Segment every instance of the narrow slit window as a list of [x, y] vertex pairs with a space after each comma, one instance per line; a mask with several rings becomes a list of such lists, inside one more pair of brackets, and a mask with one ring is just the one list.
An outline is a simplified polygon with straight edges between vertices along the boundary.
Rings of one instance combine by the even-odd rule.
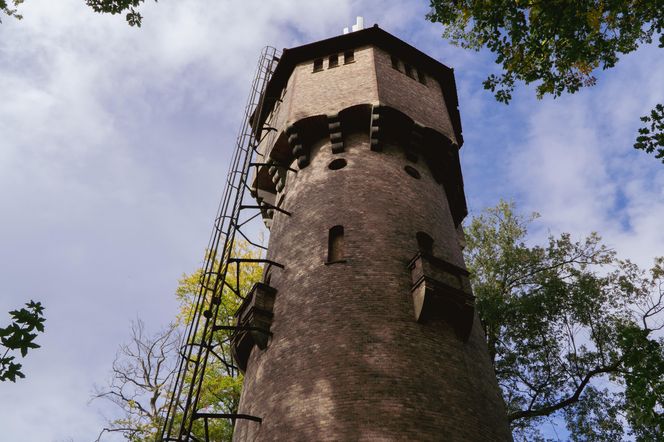
[[393, 69], [399, 70], [399, 61], [395, 56], [391, 56], [391, 64]]
[[330, 68], [337, 67], [339, 64], [338, 55], [336, 54], [332, 54], [334, 55], [329, 56], [328, 64], [328, 68]]
[[410, 77], [410, 78], [414, 78], [413, 68], [411, 65], [407, 64], [405, 64], [404, 67], [406, 75]]
[[323, 59], [321, 58], [317, 58], [319, 59], [315, 59], [314, 62], [313, 72], [318, 72], [323, 70]]
[[416, 238], [417, 242], [419, 251], [423, 254], [428, 255], [433, 255], [433, 242], [434, 242], [433, 238], [424, 232], [416, 232]]
[[333, 227], [329, 230], [328, 249], [328, 257], [327, 262], [329, 263], [340, 262], [344, 260], [344, 229], [342, 225], [338, 225]]
[[426, 85], [426, 77], [424, 73], [422, 71], [418, 70], [417, 73], [418, 80], [421, 84]]
[[354, 50], [344, 51], [344, 64], [347, 64], [352, 63], [355, 61], [354, 58]]

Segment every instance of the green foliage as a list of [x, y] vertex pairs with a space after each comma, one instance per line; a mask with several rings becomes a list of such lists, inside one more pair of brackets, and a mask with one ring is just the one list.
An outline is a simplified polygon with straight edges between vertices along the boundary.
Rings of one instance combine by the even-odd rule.
[[[97, 388], [95, 398], [105, 398], [113, 402], [123, 410], [124, 416], [111, 422], [109, 427], [102, 430], [98, 439], [106, 432], [119, 432], [132, 442], [154, 441], [161, 431], [161, 418], [165, 413], [171, 393], [170, 382], [175, 375], [180, 337], [175, 331], [189, 325], [193, 319], [204, 269], [199, 269], [188, 275], [183, 275], [176, 290], [176, 296], [180, 303], [180, 310], [175, 324], [154, 336], [146, 337], [143, 331], [143, 324], [139, 321], [132, 326], [132, 343], [121, 346], [113, 366], [113, 374], [110, 383], [103, 388]], [[212, 413], [237, 413], [243, 378], [233, 364], [230, 344], [231, 330], [216, 331], [213, 339], [215, 356], [209, 356], [197, 409]], [[258, 264], [244, 264], [237, 268], [237, 263], [230, 263], [226, 284], [218, 284], [222, 292], [218, 321], [232, 325], [234, 314], [242, 300], [232, 292], [239, 287], [242, 293], [247, 293], [250, 287], [262, 277], [262, 267]], [[214, 419], [209, 421], [208, 430], [211, 441], [231, 441], [234, 426], [227, 420]], [[258, 253], [245, 242], [236, 240], [234, 256], [244, 258], [258, 258]], [[205, 434], [201, 420], [194, 422], [193, 433], [200, 435]], [[181, 417], [176, 415], [174, 423], [179, 424]], [[219, 263], [216, 259], [214, 268], [218, 268]], [[209, 306], [210, 298], [203, 300]], [[215, 285], [213, 280], [208, 282], [211, 286]], [[205, 292], [209, 298], [212, 293]]]
[[[214, 413], [237, 413], [243, 380], [242, 373], [235, 368], [232, 358], [230, 344], [232, 331], [228, 330], [215, 331], [214, 339], [216, 356], [211, 356], [208, 361], [199, 399], [199, 408]], [[227, 274], [226, 284], [219, 284], [222, 289], [221, 302], [217, 319], [221, 323], [234, 324], [234, 315], [241, 303], [241, 299], [234, 294], [234, 290], [246, 294], [256, 281], [260, 281], [262, 274], [262, 265], [245, 263], [237, 267], [238, 263], [230, 263]], [[181, 306], [178, 319], [183, 324], [189, 324], [193, 316], [193, 310], [203, 275], [203, 269], [199, 269], [189, 275], [183, 275], [176, 291]], [[209, 421], [210, 440], [231, 441], [234, 426], [227, 420], [214, 419]], [[258, 252], [245, 241], [236, 241], [234, 256], [242, 258], [259, 258]], [[194, 434], [203, 434], [202, 423], [198, 421], [194, 424]], [[214, 275], [208, 284], [215, 286]], [[216, 259], [214, 268], [218, 268], [219, 263]]]
[[8, 326], [4, 328], [0, 328], [0, 344], [6, 349], [3, 355], [0, 359], [0, 381], [4, 381], [9, 380], [16, 383], [16, 377], [23, 378], [26, 376], [21, 372], [22, 364], [15, 362], [15, 357], [8, 354], [13, 351], [20, 351], [21, 357], [25, 357], [30, 349], [40, 348], [40, 346], [34, 342], [38, 332], [43, 332], [45, 319], [43, 316], [44, 307], [38, 302], [31, 301], [26, 303], [26, 307], [19, 310], [10, 311], [9, 313], [12, 318], [12, 323]]
[[[141, 27], [142, 21], [142, 16], [137, 9], [146, 0], [85, 0], [85, 3], [95, 11], [99, 13], [118, 14], [125, 14], [126, 21], [131, 26]], [[0, 12], [18, 19], [22, 19], [22, 15], [18, 14], [17, 7], [26, 0], [0, 0]]]
[[[545, 1], [483, 0], [431, 0], [431, 10], [427, 17], [430, 21], [442, 23], [445, 27], [443, 36], [461, 47], [478, 50], [485, 47], [496, 54], [496, 62], [502, 66], [504, 72], [500, 76], [490, 75], [484, 83], [485, 88], [495, 92], [498, 101], [509, 102], [516, 81], [538, 82], [537, 93], [540, 97], [546, 94], [560, 95], [566, 92], [572, 93], [595, 83], [594, 70], [611, 68], [618, 62], [620, 54], [630, 53], [644, 43], [650, 43], [654, 35], [661, 32], [664, 22], [664, 2], [660, 0], [649, 1], [637, 0], [580, 0], [576, 1], [558, 0]], [[664, 46], [664, 36], [660, 36], [660, 46]]]
[[655, 108], [651, 111], [650, 115], [641, 117], [641, 121], [648, 124], [638, 130], [639, 134], [634, 145], [635, 148], [643, 150], [647, 153], [652, 153], [656, 151], [655, 157], [659, 159], [664, 163], [664, 105], [658, 103]]
[[[502, 73], [489, 75], [483, 83], [484, 88], [491, 91], [499, 102], [509, 103], [517, 82], [536, 83], [537, 98], [550, 94], [556, 97], [566, 93], [574, 93], [583, 87], [595, 85], [596, 79], [594, 73], [599, 69], [608, 69], [615, 66], [621, 55], [635, 51], [640, 45], [652, 42], [654, 36], [659, 35], [659, 47], [664, 47], [664, 0], [453, 0], [430, 0], [431, 9], [427, 18], [444, 26], [443, 37], [464, 48], [476, 50], [486, 48], [496, 55], [495, 61], [502, 67]], [[662, 104], [651, 111], [651, 117], [641, 117], [642, 121], [652, 124], [641, 129], [634, 147], [651, 153], [657, 148], [657, 158], [664, 158], [664, 125], [662, 121]]]
[[[0, 0], [0, 12], [4, 13], [9, 16], [13, 16], [15, 18], [20, 20], [23, 17], [17, 13], [17, 7], [25, 1], [23, 0], [9, 0], [9, 2], [6, 0]], [[2, 22], [0, 19], [0, 23]], [[13, 9], [12, 7], [13, 4]]]
[[625, 409], [628, 420], [638, 441], [661, 440], [664, 432], [664, 339], [654, 340], [649, 337], [649, 328], [627, 327], [622, 330], [620, 345], [625, 357], [625, 366], [629, 368], [624, 375], [625, 393]]
[[594, 233], [581, 241], [573, 241], [568, 233], [549, 238], [546, 245], [527, 245], [528, 224], [537, 217], [526, 218], [515, 213], [513, 205], [501, 201], [498, 206], [473, 219], [466, 230], [467, 242], [466, 257], [472, 276], [478, 311], [486, 336], [491, 358], [506, 404], [516, 440], [544, 440], [537, 427], [553, 417], [564, 419], [573, 440], [586, 441], [619, 440], [623, 437], [623, 428], [628, 426], [638, 440], [654, 440], [638, 436], [657, 434], [664, 418], [664, 355], [661, 342], [654, 335], [662, 326], [664, 274], [661, 257], [649, 273], [630, 262], [617, 259], [615, 253], [602, 244], [600, 236]]
[[96, 12], [100, 13], [121, 14], [126, 12], [125, 18], [130, 26], [135, 26], [140, 27], [142, 22], [142, 15], [135, 9], [142, 4], [146, 0], [86, 0], [86, 4], [92, 8]]

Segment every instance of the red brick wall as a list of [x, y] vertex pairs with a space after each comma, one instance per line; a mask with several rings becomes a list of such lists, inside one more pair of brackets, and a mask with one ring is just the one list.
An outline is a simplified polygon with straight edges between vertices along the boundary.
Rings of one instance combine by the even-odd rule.
[[[334, 114], [345, 108], [358, 104], [378, 103], [378, 96], [373, 54], [375, 49], [371, 47], [355, 49], [354, 56], [355, 62], [348, 64], [344, 64], [343, 52], [338, 53], [339, 57], [339, 67], [328, 68], [328, 57], [324, 58], [323, 71], [313, 72], [314, 59], [296, 66], [288, 82], [285, 95], [277, 110], [272, 112], [266, 121], [267, 125], [277, 128], [279, 132], [285, 130], [286, 126], [306, 117], [317, 115]], [[278, 134], [273, 132], [265, 140], [260, 151], [264, 152], [272, 146]]]
[[[458, 144], [452, 126], [445, 104], [440, 84], [425, 72], [426, 80], [426, 85], [422, 84], [416, 79], [411, 78], [404, 73], [404, 62], [409, 63], [409, 60], [400, 60], [400, 71], [393, 68], [390, 54], [380, 49], [374, 49], [375, 65], [378, 82], [378, 92], [380, 103], [398, 109], [423, 126], [432, 128], [440, 132]], [[420, 69], [418, 65], [413, 65], [414, 69]]]
[[[311, 165], [290, 176], [285, 191], [285, 209], [292, 213], [291, 217], [276, 213], [271, 230], [268, 257], [285, 265], [285, 270], [272, 269], [271, 285], [278, 289], [274, 308], [273, 337], [265, 352], [254, 348], [250, 357], [239, 411], [263, 418], [262, 424], [239, 420], [234, 440], [347, 440], [492, 441], [511, 440], [503, 406], [477, 317], [468, 343], [460, 341], [451, 327], [443, 321], [420, 324], [414, 320], [408, 263], [417, 251], [416, 232], [424, 231], [434, 238], [434, 254], [463, 267], [463, 259], [442, 185], [436, 183], [422, 158], [416, 163], [408, 162], [401, 148], [389, 143], [381, 153], [369, 150], [367, 132], [346, 137], [346, 152], [332, 155], [328, 141], [322, 140], [312, 149]], [[346, 262], [325, 265], [329, 228], [344, 225]], [[322, 99], [294, 116], [314, 112], [330, 112], [324, 105], [329, 99]], [[327, 169], [332, 158], [346, 158], [348, 166], [335, 171]], [[408, 163], [422, 174], [419, 180], [408, 175], [403, 169]]]

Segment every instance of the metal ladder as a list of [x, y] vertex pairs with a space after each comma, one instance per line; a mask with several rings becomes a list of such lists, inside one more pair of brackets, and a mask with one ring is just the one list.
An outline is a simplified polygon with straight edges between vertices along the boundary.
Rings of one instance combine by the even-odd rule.
[[[164, 441], [209, 441], [208, 422], [212, 419], [229, 419], [234, 423], [236, 419], [246, 419], [261, 422], [260, 417], [234, 413], [207, 413], [199, 410], [199, 400], [210, 353], [221, 361], [236, 374], [237, 368], [232, 361], [225, 360], [214, 351], [215, 347], [225, 343], [214, 343], [214, 335], [218, 330], [237, 330], [230, 317], [219, 314], [223, 288], [229, 289], [239, 298], [244, 299], [240, 286], [240, 265], [244, 263], [263, 263], [268, 266], [282, 266], [265, 259], [235, 257], [235, 240], [238, 233], [251, 245], [266, 250], [264, 246], [250, 240], [250, 236], [241, 231], [248, 223], [260, 216], [261, 205], [244, 201], [250, 198], [249, 173], [264, 128], [255, 127], [260, 118], [265, 99], [266, 87], [280, 58], [280, 52], [269, 46], [263, 49], [258, 64], [230, 165], [223, 195], [220, 202], [206, 253], [205, 261], [191, 321], [183, 337], [176, 374], [170, 389], [171, 393], [159, 440]], [[235, 287], [227, 281], [230, 264], [236, 265]], [[198, 420], [203, 421], [203, 435], [194, 435], [194, 423]], [[254, 214], [243, 220], [240, 213], [254, 210]]]

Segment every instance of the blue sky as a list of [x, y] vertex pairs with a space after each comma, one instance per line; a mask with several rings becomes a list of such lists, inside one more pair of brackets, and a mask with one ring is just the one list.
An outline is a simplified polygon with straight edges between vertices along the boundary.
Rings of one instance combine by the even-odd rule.
[[619, 254], [645, 266], [664, 251], [664, 165], [631, 147], [641, 116], [664, 98], [664, 56], [654, 45], [622, 58], [615, 70], [599, 73], [597, 86], [569, 97], [536, 100], [533, 87], [520, 88], [509, 107], [496, 102], [481, 86], [481, 81], [496, 69], [490, 54], [452, 48], [440, 38], [441, 28], [425, 21], [427, 1], [366, 0], [274, 1], [165, 1], [143, 7], [144, 25], [139, 29], [129, 28], [121, 17], [95, 15], [79, 0], [31, 0], [22, 5], [23, 21], [4, 18], [0, 28], [0, 228], [0, 324], [7, 322], [6, 312], [33, 298], [46, 305], [46, 333], [38, 339], [42, 347], [25, 360], [26, 381], [0, 384], [0, 428], [6, 441], [92, 441], [114, 409], [99, 401], [88, 404], [94, 385], [106, 382], [118, 345], [130, 338], [130, 321], [141, 317], [154, 332], [173, 319], [177, 307], [173, 294], [179, 277], [201, 263], [258, 55], [262, 46], [291, 47], [339, 34], [360, 15], [455, 69], [465, 141], [461, 158], [470, 213], [496, 203], [499, 198], [512, 199], [525, 211], [541, 212], [534, 237], [567, 231], [578, 237], [597, 230]]

